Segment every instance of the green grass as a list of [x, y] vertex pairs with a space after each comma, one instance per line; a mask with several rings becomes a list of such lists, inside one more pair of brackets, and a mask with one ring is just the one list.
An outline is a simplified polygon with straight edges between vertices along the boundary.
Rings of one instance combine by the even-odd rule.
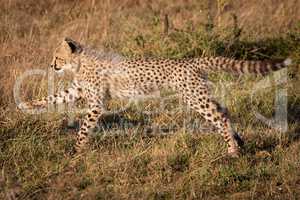
[[[300, 150], [299, 131], [300, 99], [299, 80], [300, 44], [299, 46], [300, 28], [299, 21], [289, 21], [293, 26], [280, 29], [277, 23], [269, 24], [268, 28], [262, 27], [261, 22], [246, 24], [249, 29], [242, 27], [239, 21], [233, 25], [206, 20], [210, 10], [206, 0], [201, 3], [192, 1], [184, 6], [178, 1], [172, 1], [172, 4], [162, 1], [150, 3], [129, 0], [122, 6], [113, 1], [98, 2], [46, 1], [42, 3], [31, 1], [24, 3], [13, 1], [0, 8], [0, 39], [1, 43], [0, 52], [0, 94], [0, 199], [176, 199], [300, 199]], [[80, 157], [72, 154], [76, 129], [67, 127], [67, 122], [72, 116], [65, 113], [54, 112], [38, 115], [28, 115], [17, 110], [13, 97], [13, 86], [17, 77], [28, 69], [46, 68], [51, 59], [51, 53], [59, 40], [66, 36], [70, 36], [96, 48], [104, 47], [115, 51], [127, 57], [150, 56], [177, 58], [206, 56], [224, 56], [251, 60], [271, 59], [291, 57], [295, 63], [287, 71], [287, 82], [258, 91], [252, 95], [253, 89], [259, 81], [267, 79], [273, 80], [277, 73], [265, 77], [246, 76], [238, 77], [220, 72], [209, 74], [209, 78], [214, 84], [214, 92], [217, 98], [228, 107], [235, 129], [240, 132], [245, 141], [241, 157], [234, 159], [223, 156], [226, 151], [226, 147], [221, 137], [194, 112], [186, 109], [178, 110], [180, 102], [177, 98], [168, 100], [163, 112], [151, 115], [143, 111], [154, 111], [162, 100], [149, 100], [131, 106], [120, 114], [105, 116], [101, 122], [102, 128], [92, 139], [89, 149]], [[268, 117], [274, 116], [275, 110], [276, 93], [280, 89], [287, 89], [287, 108], [288, 130], [283, 133], [266, 125], [255, 117], [254, 110]], [[47, 85], [46, 77], [28, 78], [22, 86], [22, 96], [25, 100], [38, 98], [46, 95]], [[169, 9], [170, 26], [167, 35], [164, 31], [164, 15], [158, 11], [162, 8]], [[126, 102], [115, 100], [110, 103], [110, 109], [117, 110], [123, 108]], [[290, 15], [282, 16], [282, 21], [288, 21], [295, 14], [290, 9]], [[254, 18], [263, 13], [249, 13]], [[231, 5], [229, 1], [220, 1], [223, 5]], [[57, 84], [65, 78], [54, 78]], [[75, 122], [83, 115], [75, 114]], [[239, 14], [237, 20], [245, 20]]]

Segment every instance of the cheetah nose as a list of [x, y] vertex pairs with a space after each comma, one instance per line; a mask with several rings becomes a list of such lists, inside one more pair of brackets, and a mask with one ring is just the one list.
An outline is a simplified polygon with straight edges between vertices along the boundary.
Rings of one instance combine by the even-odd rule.
[[58, 70], [57, 71], [61, 69], [62, 68], [57, 67], [57, 65], [55, 65], [53, 66], [54, 70]]

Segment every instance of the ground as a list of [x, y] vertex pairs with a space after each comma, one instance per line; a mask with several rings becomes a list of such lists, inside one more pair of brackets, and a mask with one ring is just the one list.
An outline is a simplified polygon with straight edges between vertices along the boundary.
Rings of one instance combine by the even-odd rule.
[[[300, 142], [299, 138], [300, 126], [300, 91], [299, 87], [300, 35], [300, 1], [290, 0], [284, 2], [268, 0], [264, 1], [229, 0], [201, 2], [194, 0], [149, 1], [129, 0], [120, 2], [115, 0], [91, 1], [33, 1], [1, 0], [0, 15], [0, 94], [0, 199], [201, 199], [300, 199]], [[291, 57], [295, 63], [286, 70], [265, 77], [259, 76], [244, 76], [238, 77], [224, 73], [213, 73], [209, 75], [217, 98], [228, 107], [235, 129], [240, 132], [245, 142], [241, 158], [232, 159], [225, 157], [226, 147], [219, 135], [195, 113], [182, 106], [177, 98], [167, 98], [168, 91], [164, 91], [162, 100], [155, 99], [129, 104], [125, 101], [111, 101], [110, 110], [118, 111], [126, 107], [122, 112], [107, 114], [101, 122], [103, 128], [94, 137], [89, 149], [80, 158], [72, 155], [74, 136], [81, 114], [71, 114], [63, 108], [53, 110], [43, 114], [35, 115], [25, 114], [17, 109], [13, 91], [16, 84], [24, 72], [34, 69], [42, 69], [46, 74], [51, 58], [51, 52], [66, 35], [98, 49], [102, 48], [116, 52], [118, 56], [134, 57], [149, 56], [174, 58], [193, 57], [205, 55], [233, 57], [239, 59], [273, 59]], [[20, 100], [36, 99], [48, 94], [48, 76], [35, 75], [27, 77], [20, 85]], [[278, 112], [278, 103], [288, 111], [279, 122], [288, 121], [287, 129], [277, 130], [276, 125], [268, 126], [254, 113], [259, 113], [268, 118], [275, 117]], [[67, 85], [70, 75], [54, 76], [55, 91]]]

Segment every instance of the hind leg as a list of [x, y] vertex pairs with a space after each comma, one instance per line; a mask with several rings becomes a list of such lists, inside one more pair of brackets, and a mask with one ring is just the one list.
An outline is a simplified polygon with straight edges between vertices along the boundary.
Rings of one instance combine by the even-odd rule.
[[193, 84], [187, 83], [185, 89], [183, 93], [183, 99], [192, 109], [196, 111], [209, 122], [215, 127], [216, 127], [218, 131], [223, 137], [228, 146], [228, 154], [236, 158], [239, 154], [240, 147], [243, 143], [243, 142], [237, 133], [234, 132], [231, 126], [231, 123], [226, 110], [221, 108], [221, 107], [217, 102], [213, 101], [209, 94], [207, 85], [205, 84], [205, 80], [201, 80], [197, 83], [193, 82]]

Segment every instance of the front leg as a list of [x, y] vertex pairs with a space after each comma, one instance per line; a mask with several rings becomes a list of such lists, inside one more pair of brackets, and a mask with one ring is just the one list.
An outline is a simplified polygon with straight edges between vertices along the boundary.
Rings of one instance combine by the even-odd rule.
[[93, 105], [89, 110], [87, 115], [85, 117], [78, 133], [77, 134], [77, 138], [76, 145], [75, 150], [76, 148], [76, 152], [81, 152], [86, 146], [89, 140], [89, 132], [94, 132], [96, 131], [98, 119], [100, 118], [103, 113], [104, 109], [102, 105], [98, 104], [97, 105]]
[[48, 104], [53, 105], [64, 103], [74, 102], [79, 99], [83, 96], [82, 92], [82, 88], [80, 87], [75, 83], [73, 83], [71, 87], [63, 91], [58, 92], [58, 93], [53, 95], [49, 95], [48, 97], [43, 98], [40, 100], [32, 100], [34, 101], [19, 104], [18, 107], [21, 109], [26, 109], [24, 110], [39, 108], [46, 108]]

